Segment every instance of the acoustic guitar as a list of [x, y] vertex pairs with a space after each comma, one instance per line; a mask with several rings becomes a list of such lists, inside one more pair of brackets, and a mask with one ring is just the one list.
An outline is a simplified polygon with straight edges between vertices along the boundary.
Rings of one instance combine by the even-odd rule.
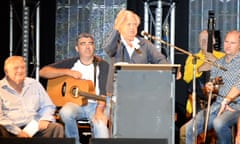
[[61, 107], [62, 106], [66, 103], [68, 102], [72, 102], [82, 106], [82, 105], [86, 105], [88, 103], [88, 99], [98, 100], [102, 101], [106, 101], [106, 98], [95, 94], [95, 88], [93, 82], [90, 80], [77, 79], [67, 76], [63, 76], [57, 78], [49, 79], [47, 83], [47, 91], [54, 104]]

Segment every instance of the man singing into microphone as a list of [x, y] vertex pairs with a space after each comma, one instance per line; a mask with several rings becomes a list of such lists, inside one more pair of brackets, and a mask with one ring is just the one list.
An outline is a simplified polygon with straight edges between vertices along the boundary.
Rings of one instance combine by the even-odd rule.
[[[106, 41], [103, 47], [111, 59], [113, 64], [117, 62], [124, 62], [131, 63], [146, 64], [150, 63], [151, 64], [165, 64], [169, 63], [165, 56], [149, 41], [143, 38], [137, 36], [138, 28], [140, 24], [140, 17], [132, 11], [123, 9], [118, 14], [115, 20], [114, 28], [112, 32], [106, 40]], [[113, 79], [114, 68], [113, 66], [111, 70], [112, 76], [110, 80], [112, 83]], [[109, 83], [109, 87], [110, 93], [112, 93], [113, 88], [110, 88], [114, 85], [110, 84]]]
[[108, 55], [116, 61], [113, 62], [121, 62], [136, 63], [140, 63], [144, 64], [149, 63], [157, 64], [162, 63], [168, 63], [168, 62], [165, 56], [160, 52], [155, 47], [151, 42], [143, 38], [137, 36], [138, 28], [140, 24], [140, 17], [132, 11], [123, 9], [118, 14], [115, 20], [114, 29], [113, 31], [107, 40], [105, 44], [104, 48]]

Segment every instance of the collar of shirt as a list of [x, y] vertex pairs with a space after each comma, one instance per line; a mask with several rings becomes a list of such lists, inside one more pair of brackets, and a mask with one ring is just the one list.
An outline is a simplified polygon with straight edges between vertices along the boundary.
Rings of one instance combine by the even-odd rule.
[[126, 47], [127, 50], [129, 54], [129, 56], [133, 56], [132, 55], [135, 50], [135, 49], [139, 49], [140, 47], [139, 42], [141, 41], [137, 38], [135, 36], [133, 41], [131, 41], [132, 45], [132, 47], [129, 46], [121, 34], [121, 39], [123, 43]]

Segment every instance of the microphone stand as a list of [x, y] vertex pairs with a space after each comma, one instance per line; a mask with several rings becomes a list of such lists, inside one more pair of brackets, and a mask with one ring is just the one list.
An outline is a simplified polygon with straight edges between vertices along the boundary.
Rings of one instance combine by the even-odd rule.
[[196, 64], [197, 60], [201, 60], [220, 69], [226, 71], [227, 71], [227, 69], [211, 61], [206, 59], [202, 59], [194, 54], [191, 53], [183, 49], [169, 43], [161, 39], [151, 35], [146, 32], [142, 31], [141, 34], [141, 35], [146, 36], [151, 39], [159, 41], [161, 43], [174, 48], [179, 51], [183, 53], [193, 57], [193, 89], [192, 93], [193, 105], [193, 112], [192, 116], [193, 120], [193, 130], [193, 144], [197, 144], [197, 131], [196, 114], [196, 70]]
[[189, 52], [183, 49], [169, 43], [164, 41], [164, 40], [161, 39], [157, 37], [151, 35], [146, 32], [142, 31], [141, 35], [144, 36], [146, 36], [151, 39], [159, 41], [159, 42], [175, 49], [183, 53], [183, 54], [187, 54], [188, 56], [192, 56], [192, 57], [197, 59], [200, 60], [204, 61], [204, 62], [216, 67], [224, 71], [227, 71], [227, 69], [223, 67], [222, 66], [215, 63], [210, 60], [206, 59], [203, 59], [197, 56], [196, 55]]
[[196, 73], [197, 69], [196, 68], [197, 58], [195, 57], [194, 56], [192, 61], [193, 65], [193, 77], [192, 88], [193, 86], [192, 95], [192, 102], [193, 100], [192, 104], [193, 103], [192, 107], [193, 111], [192, 113], [193, 125], [192, 132], [193, 130], [193, 144], [197, 144], [197, 130], [196, 115]]
[[[211, 9], [208, 13], [209, 16], [208, 21], [208, 37], [207, 52], [213, 53], [213, 39], [214, 35], [215, 23], [214, 13]], [[210, 113], [211, 101], [212, 95], [212, 91], [208, 93], [208, 97], [207, 110], [204, 111], [206, 111], [205, 114], [204, 128], [203, 143], [205, 143], [206, 139], [208, 124], [209, 117]], [[211, 72], [207, 71], [205, 72], [207, 76], [206, 75], [205, 80], [207, 79], [208, 81], [210, 78], [210, 73]]]

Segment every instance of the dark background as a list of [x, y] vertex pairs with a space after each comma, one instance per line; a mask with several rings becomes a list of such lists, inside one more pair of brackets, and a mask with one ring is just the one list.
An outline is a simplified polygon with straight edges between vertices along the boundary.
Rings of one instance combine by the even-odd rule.
[[[30, 6], [30, 12], [32, 12], [31, 18], [35, 18], [34, 10], [36, 4], [40, 4], [40, 68], [50, 63], [54, 62], [55, 52], [55, 23], [56, 1], [54, 0], [26, 0], [26, 4]], [[7, 1], [3, 0], [5, 1], [1, 1], [0, 7], [1, 11], [0, 15], [2, 28], [0, 33], [1, 41], [0, 64], [0, 78], [4, 77], [3, 67], [4, 61], [9, 55], [9, 50], [10, 30], [9, 32], [10, 24], [10, 3], [14, 4], [13, 5], [13, 41], [14, 55], [22, 55], [22, 0], [13, 0]], [[188, 50], [188, 26], [189, 22], [188, 20], [189, 0], [176, 0], [175, 29], [175, 46]], [[176, 131], [185, 121], [185, 100], [187, 99], [187, 95], [186, 86], [185, 82], [181, 79], [176, 81], [176, 113], [178, 113], [178, 120], [176, 123]], [[143, 4], [138, 1], [140, 0], [127, 0], [127, 9], [133, 10], [135, 12], [141, 17], [142, 23], [139, 28], [140, 32], [143, 28], [143, 17], [144, 9]], [[181, 70], [183, 73], [184, 63], [187, 56], [178, 52], [175, 52], [175, 63], [182, 65]], [[31, 54], [34, 48], [34, 44], [33, 42], [29, 44], [29, 61], [34, 61]], [[35, 32], [36, 28], [34, 26], [34, 22], [30, 28], [30, 32]], [[29, 64], [29, 72], [27, 73], [32, 73], [34, 65]], [[41, 82], [45, 85], [45, 80], [44, 82], [41, 78]]]

